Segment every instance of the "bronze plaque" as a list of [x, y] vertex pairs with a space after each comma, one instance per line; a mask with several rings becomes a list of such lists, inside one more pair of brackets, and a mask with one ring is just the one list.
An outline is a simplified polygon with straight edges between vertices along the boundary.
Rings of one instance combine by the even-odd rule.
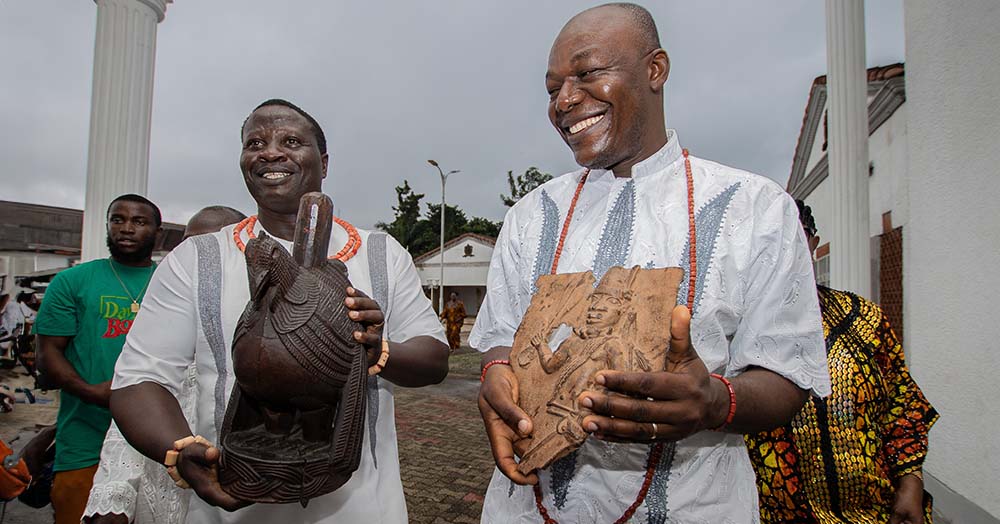
[[515, 442], [515, 449], [521, 458], [518, 469], [523, 475], [545, 467], [582, 445], [587, 436], [580, 422], [590, 411], [578, 405], [577, 397], [586, 390], [604, 390], [593, 381], [597, 371], [608, 369], [641, 372], [665, 370], [671, 311], [676, 305], [678, 286], [685, 272], [681, 268], [642, 269], [637, 266], [630, 269], [619, 267], [610, 268], [596, 287], [593, 273], [586, 272], [541, 276], [537, 282], [538, 289], [517, 331], [510, 359], [519, 387], [518, 405], [532, 418], [533, 436]]

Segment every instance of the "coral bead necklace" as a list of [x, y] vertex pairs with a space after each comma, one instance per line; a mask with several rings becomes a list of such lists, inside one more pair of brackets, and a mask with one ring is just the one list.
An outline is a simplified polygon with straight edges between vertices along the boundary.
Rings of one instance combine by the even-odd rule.
[[[688, 150], [683, 148], [683, 153], [687, 186], [689, 243], [690, 243], [689, 269], [688, 273], [689, 281], [687, 300], [687, 307], [691, 313], [695, 296], [696, 272], [696, 239], [693, 178], [691, 165]], [[655, 472], [663, 453], [664, 443], [660, 442], [653, 445], [649, 453], [643, 482], [635, 500], [615, 522], [615, 524], [623, 524], [628, 521], [643, 502], [648, 492]], [[550, 272], [556, 275], [559, 260], [577, 202], [589, 175], [589, 169], [583, 173], [577, 186], [561, 231]], [[556, 520], [549, 516], [547, 509], [544, 505], [542, 491], [540, 485], [536, 484], [533, 488], [536, 507], [545, 524], [559, 524]]]
[[[334, 215], [333, 220], [347, 232], [349, 237], [347, 242], [341, 250], [328, 258], [335, 259], [345, 262], [354, 256], [362, 244], [360, 235], [355, 227], [348, 222]], [[258, 218], [256, 214], [242, 221], [237, 224], [233, 231], [233, 236], [235, 243], [241, 252], [245, 251], [245, 244], [241, 237], [244, 230], [246, 230], [248, 240], [256, 238], [253, 230]]]

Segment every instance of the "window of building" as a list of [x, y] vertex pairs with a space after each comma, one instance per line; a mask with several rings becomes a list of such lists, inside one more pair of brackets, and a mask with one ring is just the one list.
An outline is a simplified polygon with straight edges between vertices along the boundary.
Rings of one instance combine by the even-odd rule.
[[829, 287], [830, 283], [830, 247], [829, 242], [818, 247], [816, 251], [816, 259], [814, 262], [814, 272], [817, 284], [824, 286]]

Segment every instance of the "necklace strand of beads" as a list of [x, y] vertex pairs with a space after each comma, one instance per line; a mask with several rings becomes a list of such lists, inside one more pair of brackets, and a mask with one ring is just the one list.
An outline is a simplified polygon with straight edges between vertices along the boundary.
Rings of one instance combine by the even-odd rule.
[[[693, 177], [688, 149], [682, 149], [687, 186], [688, 222], [690, 250], [689, 261], [689, 283], [687, 299], [687, 308], [692, 312], [695, 291], [697, 262], [696, 253], [696, 234]], [[660, 442], [653, 445], [648, 456], [644, 479], [636, 498], [614, 524], [624, 524], [631, 518], [645, 499], [652, 482], [656, 470], [663, 454], [664, 443]], [[556, 274], [559, 260], [576, 205], [590, 172], [589, 168], [583, 174], [578, 184], [565, 219], [553, 259], [551, 274]], [[544, 504], [543, 496], [540, 484], [535, 484], [533, 488], [536, 507], [545, 524], [559, 524], [556, 520], [550, 516]]]
[[[341, 250], [327, 258], [336, 259], [345, 262], [354, 256], [361, 246], [361, 238], [356, 228], [348, 222], [334, 215], [333, 220], [348, 233], [348, 240]], [[253, 231], [258, 218], [256, 214], [238, 223], [233, 230], [233, 234], [234, 242], [241, 252], [245, 252], [245, 244], [241, 237], [244, 230], [246, 230], [248, 241], [257, 238]]]

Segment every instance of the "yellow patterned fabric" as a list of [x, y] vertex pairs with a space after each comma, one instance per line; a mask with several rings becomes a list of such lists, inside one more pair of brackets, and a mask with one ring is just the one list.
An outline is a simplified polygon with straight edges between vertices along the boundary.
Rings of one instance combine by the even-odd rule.
[[[811, 397], [789, 425], [766, 433], [746, 437], [747, 447], [756, 472], [762, 523], [886, 523], [891, 515], [896, 481], [905, 474], [920, 470], [927, 451], [927, 435], [938, 416], [911, 377], [905, 363], [903, 351], [880, 307], [851, 293], [818, 287], [833, 393], [824, 399]], [[931, 523], [931, 498], [925, 492], [925, 522]]]

